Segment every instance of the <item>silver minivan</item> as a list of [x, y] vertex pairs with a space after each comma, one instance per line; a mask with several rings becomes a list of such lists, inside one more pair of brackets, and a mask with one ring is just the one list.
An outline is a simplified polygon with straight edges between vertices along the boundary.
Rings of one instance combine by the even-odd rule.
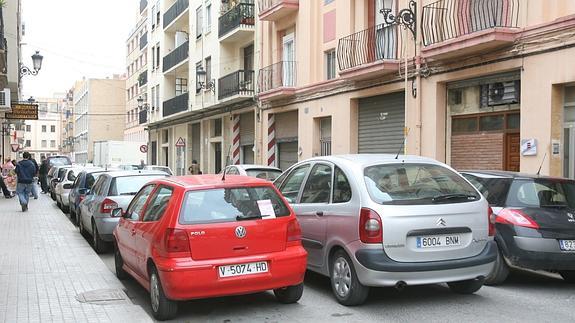
[[494, 229], [490, 219], [491, 211], [485, 198], [464, 178], [448, 166], [431, 159], [413, 156], [373, 154], [315, 157], [293, 165], [274, 182], [293, 207], [302, 228], [302, 242], [308, 253], [308, 269], [330, 277], [333, 292], [340, 304], [357, 305], [365, 302], [370, 286], [393, 286], [400, 288], [409, 285], [447, 283], [452, 290], [459, 293], [473, 293], [480, 289], [496, 258], [497, 250], [493, 240]]

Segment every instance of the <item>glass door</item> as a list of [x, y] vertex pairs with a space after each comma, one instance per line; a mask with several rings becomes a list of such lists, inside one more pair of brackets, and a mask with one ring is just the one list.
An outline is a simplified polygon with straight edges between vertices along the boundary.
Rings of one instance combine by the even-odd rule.
[[294, 35], [295, 34], [291, 33], [283, 37], [283, 45], [282, 58], [283, 62], [282, 71], [282, 85], [285, 87], [293, 87], [295, 84], [295, 54]]

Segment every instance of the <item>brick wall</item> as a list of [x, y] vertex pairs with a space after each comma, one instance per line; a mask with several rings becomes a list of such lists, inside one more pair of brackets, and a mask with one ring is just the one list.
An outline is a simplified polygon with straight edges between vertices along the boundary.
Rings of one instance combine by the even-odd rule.
[[451, 166], [456, 169], [461, 170], [469, 170], [473, 169], [488, 170], [504, 170], [504, 133], [484, 133], [482, 134], [475, 134], [455, 135], [451, 137]]

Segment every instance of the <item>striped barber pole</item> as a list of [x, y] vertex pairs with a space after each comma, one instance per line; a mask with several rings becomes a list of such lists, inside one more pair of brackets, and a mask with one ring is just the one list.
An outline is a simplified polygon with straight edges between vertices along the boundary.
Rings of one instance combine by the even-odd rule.
[[240, 116], [238, 115], [234, 115], [233, 120], [233, 139], [232, 152], [233, 150], [232, 157], [232, 161], [234, 165], [240, 164]]
[[276, 166], [276, 150], [275, 127], [275, 119], [274, 114], [268, 114], [268, 131], [267, 148], [268, 166]]

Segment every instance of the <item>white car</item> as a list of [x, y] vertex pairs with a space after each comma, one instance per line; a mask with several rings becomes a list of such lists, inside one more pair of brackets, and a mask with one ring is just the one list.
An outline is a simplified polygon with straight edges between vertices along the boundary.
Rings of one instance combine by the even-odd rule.
[[60, 177], [60, 181], [56, 184], [55, 189], [56, 202], [58, 207], [64, 212], [67, 213], [69, 210], [69, 194], [75, 180], [76, 180], [77, 174], [86, 169], [87, 168], [75, 165], [66, 169], [62, 177]]
[[148, 165], [144, 166], [143, 170], [158, 171], [160, 171], [166, 173], [171, 176], [173, 173], [172, 171], [169, 167], [165, 166], [151, 165]]
[[231, 175], [238, 175], [254, 177], [271, 181], [273, 181], [280, 176], [282, 172], [280, 168], [269, 166], [258, 165], [252, 164], [241, 164], [239, 165], [230, 165], [225, 168], [225, 173]]

